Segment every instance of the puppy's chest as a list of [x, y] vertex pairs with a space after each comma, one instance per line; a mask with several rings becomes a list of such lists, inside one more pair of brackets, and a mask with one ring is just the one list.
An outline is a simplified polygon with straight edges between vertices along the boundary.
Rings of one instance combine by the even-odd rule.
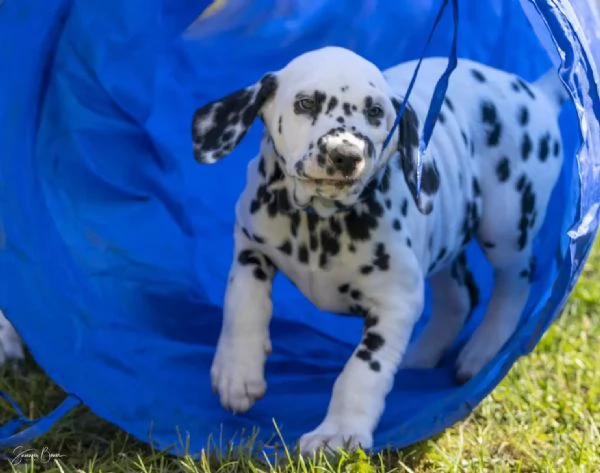
[[362, 214], [352, 215], [344, 214], [322, 219], [303, 211], [291, 214], [283, 214], [272, 217], [265, 215], [248, 216], [240, 218], [240, 224], [244, 233], [258, 243], [261, 251], [269, 257], [277, 267], [282, 272], [297, 286], [300, 291], [318, 307], [323, 310], [342, 312], [354, 311], [352, 307], [361, 302], [363, 295], [359, 288], [366, 278], [384, 276], [390, 267], [391, 249], [381, 241], [381, 235], [374, 232], [373, 224], [361, 219], [370, 219]]

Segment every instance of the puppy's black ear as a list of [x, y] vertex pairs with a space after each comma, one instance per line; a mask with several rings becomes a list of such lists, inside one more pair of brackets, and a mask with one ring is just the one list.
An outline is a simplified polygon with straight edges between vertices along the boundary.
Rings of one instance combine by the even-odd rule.
[[250, 86], [236, 91], [221, 99], [209, 103], [200, 108], [195, 112], [192, 122], [192, 135], [194, 146], [194, 155], [196, 160], [201, 163], [214, 163], [231, 152], [239, 143], [245, 135], [266, 102], [274, 96], [277, 88], [277, 77], [273, 74], [266, 74], [261, 80]]
[[[421, 213], [428, 214], [432, 211], [433, 207], [431, 196], [435, 194], [439, 188], [439, 172], [433, 157], [427, 162], [423, 162], [421, 178], [421, 192], [417, 196], [417, 161], [419, 142], [419, 121], [416, 114], [408, 103], [404, 111], [398, 127], [398, 140], [397, 149], [399, 153], [399, 164], [405, 178], [406, 183], [417, 207]], [[392, 101], [397, 112], [399, 111], [401, 104], [400, 100], [393, 98]]]

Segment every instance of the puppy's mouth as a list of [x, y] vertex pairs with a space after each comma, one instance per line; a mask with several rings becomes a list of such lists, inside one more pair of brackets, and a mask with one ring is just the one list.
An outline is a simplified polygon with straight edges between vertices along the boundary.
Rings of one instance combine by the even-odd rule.
[[304, 184], [312, 184], [319, 187], [332, 187], [340, 189], [351, 187], [359, 183], [361, 180], [354, 178], [347, 177], [349, 178], [336, 179], [318, 178], [297, 177], [296, 179]]

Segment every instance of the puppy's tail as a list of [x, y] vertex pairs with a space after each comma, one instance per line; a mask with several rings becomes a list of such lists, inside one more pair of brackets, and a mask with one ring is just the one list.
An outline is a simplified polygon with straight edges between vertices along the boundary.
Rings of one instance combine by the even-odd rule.
[[557, 72], [553, 67], [534, 82], [534, 86], [543, 92], [559, 110], [565, 102], [569, 99], [569, 95]]

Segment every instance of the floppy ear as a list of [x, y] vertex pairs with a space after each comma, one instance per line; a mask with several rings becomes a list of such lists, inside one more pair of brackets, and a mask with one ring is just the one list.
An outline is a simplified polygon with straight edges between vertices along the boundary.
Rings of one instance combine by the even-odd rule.
[[221, 99], [209, 103], [200, 108], [195, 112], [192, 122], [192, 135], [194, 146], [194, 156], [197, 161], [203, 163], [214, 163], [231, 152], [239, 143], [247, 132], [263, 106], [275, 94], [277, 87], [277, 77], [273, 74], [266, 74], [261, 80], [250, 86], [236, 91]]
[[[419, 121], [416, 114], [408, 103], [404, 111], [398, 127], [398, 140], [397, 149], [399, 153], [399, 164], [402, 171], [407, 185], [415, 203], [420, 212], [426, 215], [432, 211], [433, 207], [431, 196], [435, 194], [439, 188], [439, 172], [434, 158], [431, 158], [429, 162], [424, 162], [422, 166], [421, 183], [421, 190], [419, 195], [417, 195], [417, 159], [419, 143]], [[397, 112], [402, 102], [394, 98], [392, 101]]]

